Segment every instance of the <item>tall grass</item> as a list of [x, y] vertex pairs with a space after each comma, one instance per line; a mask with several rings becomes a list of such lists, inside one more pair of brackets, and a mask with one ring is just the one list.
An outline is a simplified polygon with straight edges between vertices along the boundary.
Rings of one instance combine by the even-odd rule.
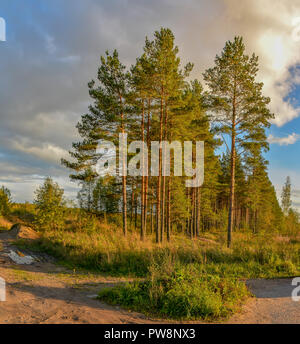
[[122, 305], [123, 307], [162, 317], [181, 319], [217, 319], [229, 316], [236, 310], [248, 295], [245, 285], [241, 280], [248, 278], [261, 278], [286, 277], [300, 274], [300, 241], [297, 235], [290, 236], [267, 233], [254, 234], [246, 231], [242, 233], [234, 233], [234, 240], [232, 249], [226, 248], [226, 232], [213, 232], [202, 234], [202, 238], [191, 240], [183, 234], [173, 234], [171, 242], [157, 245], [154, 236], [148, 235], [145, 241], [141, 243], [138, 231], [131, 230], [125, 239], [117, 220], [108, 224], [93, 217], [87, 217], [77, 212], [66, 220], [65, 230], [50, 230], [41, 233], [41, 238], [35, 241], [19, 241], [19, 245], [29, 247], [34, 250], [42, 250], [54, 256], [61, 262], [71, 268], [81, 268], [111, 275], [143, 278], [132, 283], [104, 290], [99, 294], [99, 298], [109, 303]]
[[286, 277], [300, 274], [300, 243], [298, 239], [263, 233], [255, 235], [251, 233], [235, 233], [233, 248], [228, 250], [225, 246], [225, 233], [210, 233], [205, 236], [211, 240], [205, 241], [199, 239], [191, 240], [182, 234], [173, 235], [171, 242], [158, 245], [155, 242], [154, 237], [148, 236], [144, 242], [140, 241], [139, 233], [130, 230], [126, 239], [124, 237], [120, 228], [110, 224], [98, 223], [96, 229], [76, 230], [74, 222], [70, 221], [64, 231], [48, 231], [43, 233], [40, 239], [32, 243], [23, 243], [23, 245], [30, 245], [33, 249], [45, 251], [71, 267], [80, 267], [85, 269], [117, 275], [143, 277], [147, 275], [152, 260], [162, 255], [169, 256], [172, 260], [184, 265], [189, 264], [198, 264], [202, 270], [208, 273], [239, 278], [271, 277]]

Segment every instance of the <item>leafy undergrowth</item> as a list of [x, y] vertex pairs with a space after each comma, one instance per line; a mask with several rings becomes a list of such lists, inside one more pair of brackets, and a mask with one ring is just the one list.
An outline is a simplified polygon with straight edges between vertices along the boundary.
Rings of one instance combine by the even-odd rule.
[[113, 305], [119, 305], [128, 309], [144, 313], [149, 315], [172, 319], [187, 320], [201, 319], [205, 321], [220, 320], [228, 317], [238, 310], [245, 299], [250, 296], [244, 283], [237, 279], [208, 274], [203, 274], [200, 266], [190, 264], [186, 266], [177, 266], [170, 272], [170, 265], [166, 271], [165, 265], [159, 267], [151, 266], [151, 271], [146, 281], [129, 283], [112, 288], [107, 288], [101, 291], [98, 296], [99, 299]]

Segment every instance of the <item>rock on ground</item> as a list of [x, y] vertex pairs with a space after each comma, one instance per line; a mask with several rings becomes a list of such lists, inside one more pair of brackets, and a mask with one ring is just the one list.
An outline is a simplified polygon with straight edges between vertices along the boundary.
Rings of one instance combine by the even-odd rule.
[[21, 224], [14, 224], [11, 228], [7, 233], [10, 236], [14, 239], [27, 239], [34, 240], [39, 238], [40, 237], [38, 233], [31, 228], [23, 225]]

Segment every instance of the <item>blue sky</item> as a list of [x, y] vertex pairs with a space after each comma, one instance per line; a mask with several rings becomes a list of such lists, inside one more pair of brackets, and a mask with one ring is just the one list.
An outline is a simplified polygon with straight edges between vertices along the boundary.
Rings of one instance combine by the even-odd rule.
[[300, 41], [297, 36], [300, 25], [300, 2], [295, 0], [264, 0], [263, 5], [261, 0], [187, 0], [183, 2], [178, 0], [115, 0], [111, 1], [91, 0], [0, 0], [0, 16], [5, 19], [7, 27], [7, 42], [0, 42], [0, 121], [0, 183], [10, 188], [16, 201], [33, 200], [33, 191], [47, 176], [51, 176], [64, 187], [68, 197], [75, 198], [77, 190], [76, 185], [68, 180], [68, 171], [59, 164], [60, 158], [66, 156], [72, 142], [78, 139], [75, 126], [81, 115], [86, 112], [89, 101], [86, 83], [95, 77], [100, 55], [107, 50], [118, 49], [122, 60], [129, 66], [140, 53], [146, 36], [150, 36], [162, 26], [169, 27], [173, 30], [183, 63], [190, 61], [196, 65], [192, 76], [201, 79], [206, 68], [212, 66], [215, 55], [220, 52], [226, 41], [237, 35], [243, 35], [249, 53], [255, 52], [260, 58], [259, 81], [265, 82], [264, 93], [272, 98], [271, 109], [277, 116], [269, 131], [271, 148], [267, 155], [271, 180], [279, 193], [287, 175], [291, 176], [294, 191], [293, 198], [295, 207], [300, 208], [300, 181], [298, 177], [300, 172], [300, 160], [297, 155], [300, 150], [300, 69]]

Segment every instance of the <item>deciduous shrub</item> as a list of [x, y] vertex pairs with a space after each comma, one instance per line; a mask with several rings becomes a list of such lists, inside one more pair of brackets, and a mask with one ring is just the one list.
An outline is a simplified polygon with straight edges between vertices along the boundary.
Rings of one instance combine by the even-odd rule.
[[62, 228], [64, 224], [65, 201], [63, 196], [65, 191], [56, 183], [50, 178], [46, 178], [44, 184], [35, 191], [35, 202], [37, 212], [35, 222], [39, 230], [57, 230]]

